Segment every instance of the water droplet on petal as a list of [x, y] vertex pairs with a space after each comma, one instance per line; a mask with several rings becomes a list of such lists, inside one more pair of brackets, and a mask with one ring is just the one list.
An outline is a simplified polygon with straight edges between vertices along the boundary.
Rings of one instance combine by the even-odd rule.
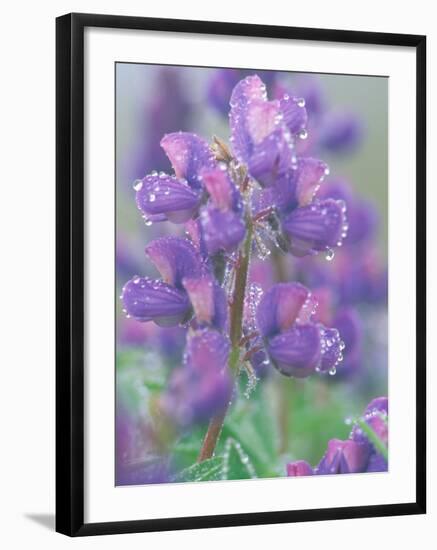
[[133, 185], [133, 189], [136, 191], [140, 191], [143, 185], [143, 181], [139, 179], [138, 179], [134, 181]]
[[330, 249], [327, 249], [325, 255], [326, 260], [328, 261], [332, 261], [334, 258], [335, 254], [334, 250]]

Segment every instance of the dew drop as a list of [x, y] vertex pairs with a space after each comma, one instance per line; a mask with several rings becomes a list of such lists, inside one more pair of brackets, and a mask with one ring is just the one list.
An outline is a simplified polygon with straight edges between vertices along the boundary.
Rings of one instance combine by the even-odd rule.
[[149, 196], [149, 202], [154, 202], [156, 199], [156, 195], [152, 193]]
[[297, 101], [297, 105], [302, 108], [305, 107], [305, 99], [303, 98], [299, 98]]
[[330, 249], [327, 249], [325, 255], [326, 260], [328, 261], [332, 261], [334, 258], [335, 254], [334, 250]]
[[330, 369], [329, 369], [328, 373], [329, 371], [329, 375], [333, 376], [335, 375], [337, 371], [335, 366], [333, 367]]
[[298, 137], [303, 140], [307, 139], [308, 135], [308, 133], [306, 129], [302, 129], [298, 134]]
[[139, 179], [138, 179], [134, 181], [133, 185], [133, 189], [136, 191], [140, 191], [142, 189], [143, 185], [143, 181]]

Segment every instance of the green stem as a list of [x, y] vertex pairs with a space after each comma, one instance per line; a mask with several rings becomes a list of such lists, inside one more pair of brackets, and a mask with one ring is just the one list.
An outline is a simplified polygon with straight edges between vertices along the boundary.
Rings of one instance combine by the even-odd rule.
[[386, 462], [388, 462], [388, 448], [384, 443], [377, 435], [370, 426], [366, 423], [364, 419], [359, 418], [357, 422], [360, 427], [371, 442], [375, 447], [379, 453], [383, 456]]
[[[238, 376], [238, 372], [240, 357], [240, 341], [242, 337], [242, 327], [244, 308], [244, 300], [249, 268], [253, 234], [253, 228], [249, 217], [247, 220], [247, 234], [238, 258], [235, 279], [235, 283], [231, 306], [230, 317], [230, 330], [231, 350], [229, 358], [229, 367], [234, 377]], [[229, 405], [228, 403], [223, 410], [215, 416], [211, 418], [197, 461], [201, 462], [212, 457], [222, 429]]]

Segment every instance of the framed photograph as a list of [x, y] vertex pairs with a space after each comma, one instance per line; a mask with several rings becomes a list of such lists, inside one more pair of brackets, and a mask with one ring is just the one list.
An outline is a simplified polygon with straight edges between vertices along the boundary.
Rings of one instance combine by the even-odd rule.
[[426, 41], [424, 36], [68, 13], [56, 20], [57, 76], [57, 531], [75, 536], [425, 513], [425, 165]]

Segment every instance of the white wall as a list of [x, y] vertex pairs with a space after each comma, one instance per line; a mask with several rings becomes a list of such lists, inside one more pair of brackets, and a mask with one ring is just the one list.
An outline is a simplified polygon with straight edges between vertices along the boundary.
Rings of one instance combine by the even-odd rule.
[[[95, 538], [72, 541], [41, 525], [41, 521], [50, 523], [54, 508], [54, 145], [54, 110], [55, 16], [72, 11], [231, 21], [423, 34], [428, 34], [429, 99], [437, 94], [436, 72], [437, 32], [431, 1], [421, 0], [404, 6], [395, 0], [354, 2], [338, 0], [287, 1], [268, 0], [200, 2], [195, 0], [169, 0], [148, 5], [143, 1], [58, 1], [48, 5], [38, 2], [10, 2], [3, 4], [1, 38], [0, 130], [2, 134], [0, 171], [2, 196], [0, 202], [1, 243], [0, 362], [0, 506], [0, 541], [4, 548], [11, 549], [31, 546], [44, 549], [71, 547], [115, 548], [122, 544], [132, 548], [162, 548], [183, 547], [211, 549], [247, 545], [256, 550], [276, 543], [289, 548], [313, 548], [319, 544], [326, 548], [367, 549], [372, 546], [410, 547], [431, 536], [437, 517], [436, 478], [432, 466], [429, 470], [429, 515], [424, 516], [210, 530], [206, 531], [147, 534]], [[437, 173], [431, 153], [436, 150], [437, 140], [435, 104], [429, 100], [429, 188], [428, 203], [432, 205], [437, 198], [435, 182]], [[436, 459], [436, 430], [431, 421], [437, 420], [437, 400], [429, 398], [429, 463]], [[435, 252], [432, 256], [430, 243], [428, 281], [437, 280], [437, 267]], [[428, 385], [430, 398], [437, 389], [436, 370], [430, 368]], [[437, 289], [429, 286], [429, 311], [437, 309]], [[430, 218], [429, 237], [437, 234], [437, 216]], [[437, 363], [436, 352], [429, 347], [429, 366]], [[430, 316], [430, 341], [437, 321]]]

